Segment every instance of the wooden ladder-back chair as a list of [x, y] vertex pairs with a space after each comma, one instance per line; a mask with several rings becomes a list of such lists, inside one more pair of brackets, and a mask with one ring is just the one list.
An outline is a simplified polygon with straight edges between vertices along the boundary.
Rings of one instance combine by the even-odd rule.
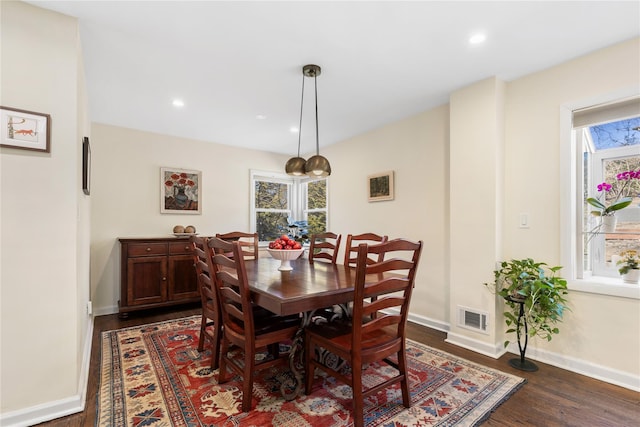
[[324, 232], [322, 233], [315, 234], [310, 237], [309, 258], [310, 263], [315, 261], [313, 260], [327, 260], [332, 263], [336, 264], [341, 239], [341, 235], [331, 232]]
[[210, 252], [207, 243], [208, 238], [204, 237], [191, 236], [190, 239], [194, 254], [194, 262], [202, 304], [202, 313], [200, 333], [198, 345], [198, 351], [203, 352], [205, 341], [210, 341], [212, 348], [211, 370], [218, 369], [219, 354], [221, 335], [221, 329], [222, 325], [220, 311], [217, 300], [215, 285], [212, 275], [212, 266]]
[[[226, 367], [242, 377], [242, 412], [249, 412], [252, 407], [252, 390], [255, 370], [272, 366], [278, 363], [287, 362], [288, 358], [282, 358], [279, 349], [279, 343], [292, 340], [301, 325], [299, 316], [280, 317], [265, 310], [256, 310], [253, 304], [246, 276], [245, 261], [241, 254], [242, 248], [239, 242], [228, 242], [212, 236], [208, 243], [214, 254], [212, 260], [221, 311], [223, 327], [218, 384], [226, 383], [231, 377]], [[268, 348], [271, 356], [258, 363], [256, 361], [256, 353], [264, 348]], [[230, 346], [236, 346], [241, 350], [241, 354], [235, 352], [229, 353]], [[225, 254], [232, 253], [232, 258]]]
[[[374, 244], [377, 243], [384, 243], [389, 240], [387, 235], [383, 236], [373, 233], [364, 233], [355, 235], [349, 234], [347, 236], [345, 250], [344, 265], [352, 266], [356, 266], [358, 247], [360, 243]], [[376, 259], [368, 258], [368, 263], [371, 264], [382, 261], [384, 254], [380, 254]]]
[[[411, 406], [410, 392], [407, 371], [405, 332], [409, 306], [417, 267], [422, 248], [422, 241], [414, 242], [403, 239], [395, 239], [384, 243], [370, 246], [364, 243], [359, 246], [356, 271], [353, 316], [352, 322], [335, 322], [318, 325], [313, 324], [305, 329], [305, 367], [306, 377], [305, 388], [307, 396], [311, 394], [314, 377], [314, 369], [318, 368], [329, 372], [331, 376], [351, 386], [353, 390], [353, 406], [354, 426], [360, 427], [364, 426], [364, 398], [399, 382], [402, 393], [402, 403], [407, 408]], [[363, 385], [363, 365], [383, 361], [399, 370], [397, 375], [364, 391]], [[340, 373], [318, 362], [315, 358], [316, 350], [319, 346], [347, 361], [351, 366], [351, 376]], [[384, 261], [373, 264], [367, 264], [367, 257], [384, 255]], [[397, 364], [387, 358], [397, 354]], [[365, 300], [375, 296], [377, 300], [368, 304]], [[395, 309], [391, 315], [379, 310]], [[378, 311], [378, 316], [372, 320], [370, 315]]]
[[233, 232], [225, 233], [217, 233], [216, 237], [229, 242], [237, 241], [240, 243], [242, 255], [245, 259], [258, 259], [259, 245], [258, 233], [249, 233], [237, 231]]

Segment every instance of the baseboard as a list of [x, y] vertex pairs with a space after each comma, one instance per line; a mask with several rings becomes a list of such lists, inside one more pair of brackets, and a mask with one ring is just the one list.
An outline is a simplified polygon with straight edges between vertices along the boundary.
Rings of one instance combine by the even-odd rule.
[[[572, 357], [535, 348], [528, 346], [526, 353], [526, 359], [534, 360], [544, 363], [592, 378], [632, 390], [640, 392], [640, 377], [632, 375], [632, 374]], [[519, 357], [519, 351], [516, 343], [511, 343], [508, 348], [509, 352]]]
[[500, 358], [506, 351], [501, 344], [495, 344], [495, 345], [474, 339], [467, 336], [449, 332], [445, 341], [446, 342], [484, 355], [496, 359]]
[[85, 407], [86, 397], [91, 356], [91, 351], [94, 325], [92, 317], [89, 322], [84, 340], [82, 363], [79, 376], [78, 394], [62, 399], [10, 412], [0, 414], [0, 425], [4, 427], [26, 427], [31, 426], [58, 418], [84, 411]]

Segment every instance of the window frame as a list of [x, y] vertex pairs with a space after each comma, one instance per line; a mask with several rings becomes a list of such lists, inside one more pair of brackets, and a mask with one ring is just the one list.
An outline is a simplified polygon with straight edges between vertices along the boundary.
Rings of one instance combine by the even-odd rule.
[[583, 179], [583, 151], [573, 127], [573, 119], [575, 111], [603, 104], [613, 103], [627, 99], [639, 97], [638, 91], [631, 88], [611, 93], [577, 102], [561, 105], [560, 110], [560, 180], [561, 184], [560, 199], [561, 262], [564, 267], [565, 277], [571, 290], [640, 300], [640, 286], [623, 283], [618, 277], [595, 276], [586, 272], [582, 272], [581, 266], [583, 261], [581, 256], [583, 252], [582, 235], [584, 196], [582, 187]]
[[[283, 173], [257, 170], [250, 170], [250, 232], [257, 232], [256, 224], [258, 212], [288, 212], [290, 217], [297, 221], [302, 220], [307, 220], [307, 216], [309, 212], [326, 211], [326, 228], [329, 229], [329, 178], [294, 177]], [[285, 210], [277, 210], [260, 208], [256, 208], [255, 203], [255, 181], [262, 181], [288, 184], [288, 203], [289, 209]], [[326, 183], [326, 199], [325, 208], [308, 209], [307, 190], [307, 183], [325, 179]], [[260, 241], [258, 246], [262, 247], [267, 246], [268, 241]]]

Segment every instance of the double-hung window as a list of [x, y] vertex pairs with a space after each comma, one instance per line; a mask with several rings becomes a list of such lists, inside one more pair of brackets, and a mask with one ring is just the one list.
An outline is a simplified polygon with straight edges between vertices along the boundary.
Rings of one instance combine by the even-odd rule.
[[251, 230], [258, 233], [260, 242], [266, 242], [274, 240], [281, 235], [288, 232], [288, 226], [300, 222], [306, 223], [308, 235], [328, 230], [328, 179], [301, 178], [289, 176], [285, 174], [257, 171], [251, 171]]
[[[573, 279], [603, 285], [597, 288], [599, 293], [619, 294], [612, 289], [622, 283], [616, 262], [624, 251], [634, 250], [640, 252], [640, 175], [640, 118], [638, 114], [640, 102], [637, 98], [629, 100], [572, 111], [573, 126], [572, 135], [575, 151], [573, 155], [575, 175], [573, 194], [576, 205], [575, 212], [572, 265]], [[611, 211], [608, 207], [614, 206], [626, 197], [631, 198], [631, 204], [619, 210]], [[615, 217], [616, 224], [613, 228], [604, 225], [604, 217]], [[589, 198], [602, 204], [587, 203]]]

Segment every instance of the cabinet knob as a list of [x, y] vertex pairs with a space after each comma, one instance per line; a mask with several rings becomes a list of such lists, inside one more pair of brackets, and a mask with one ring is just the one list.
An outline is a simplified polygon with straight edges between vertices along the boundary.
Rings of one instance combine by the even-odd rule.
[[148, 246], [146, 249], [147, 252], [150, 252], [151, 250], [150, 246], [149, 248]]
[[165, 276], [164, 278], [163, 276], [162, 281], [166, 281], [167, 280]]
[[190, 246], [185, 246], [185, 251], [189, 251], [190, 250]]

